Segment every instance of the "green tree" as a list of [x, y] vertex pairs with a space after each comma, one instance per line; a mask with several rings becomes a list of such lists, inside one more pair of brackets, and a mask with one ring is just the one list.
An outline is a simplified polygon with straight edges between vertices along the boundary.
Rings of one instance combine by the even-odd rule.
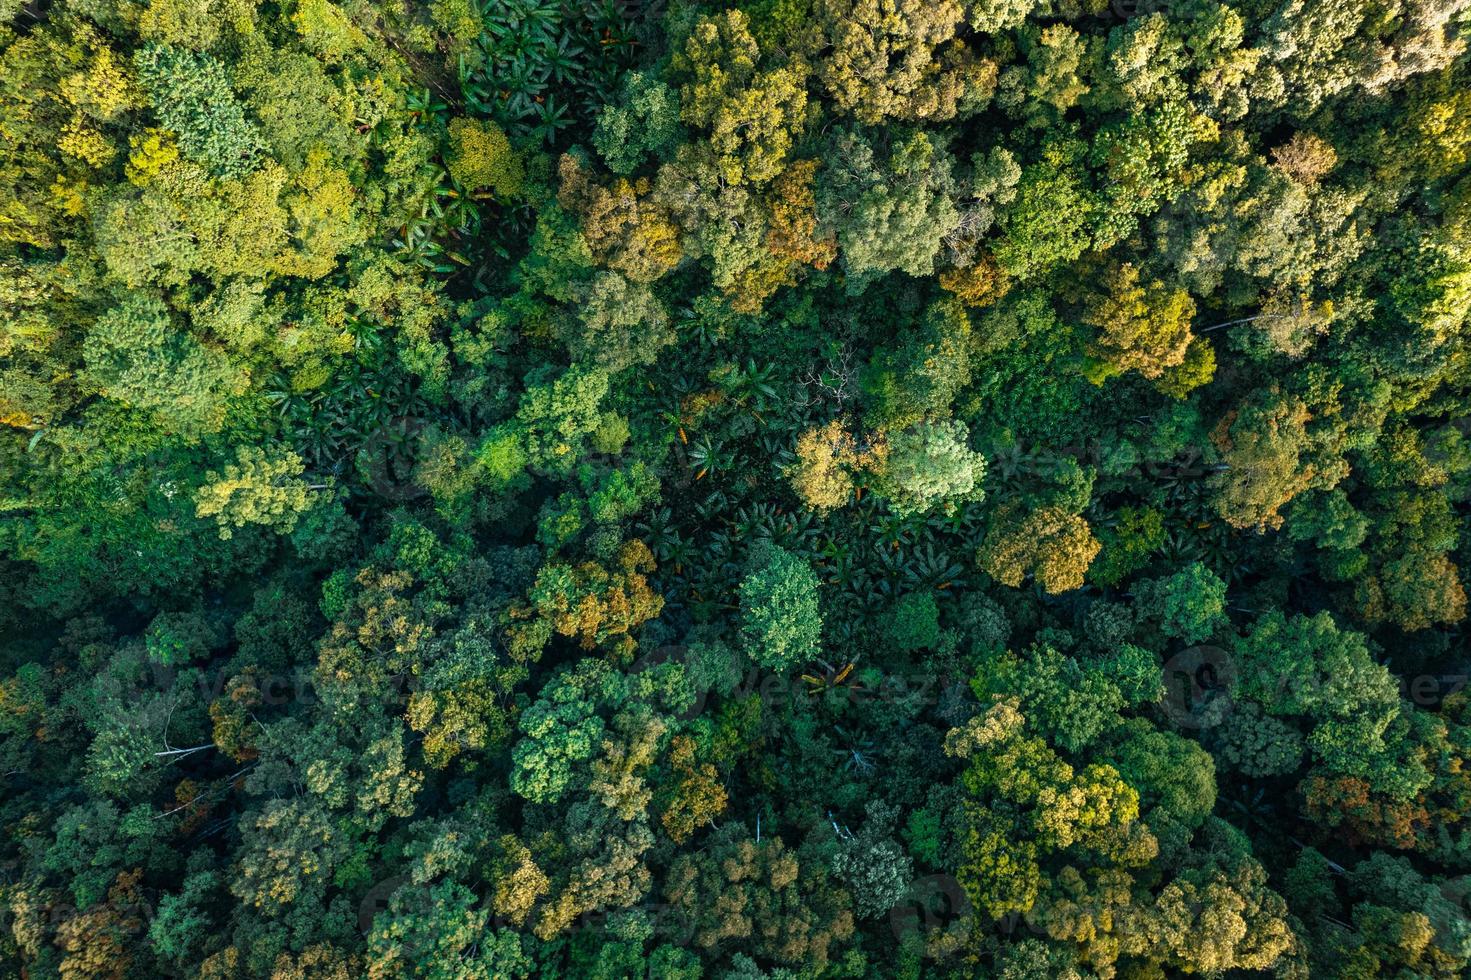
[[919, 513], [962, 501], [983, 499], [981, 484], [985, 471], [985, 458], [969, 448], [969, 433], [962, 422], [951, 420], [940, 422], [923, 422], [889, 434], [886, 454], [880, 468], [874, 475], [875, 489], [888, 500], [892, 509], [899, 514]]
[[1216, 507], [1229, 524], [1238, 528], [1274, 528], [1282, 526], [1280, 508], [1309, 488], [1332, 489], [1345, 473], [1343, 461], [1324, 451], [1311, 437], [1306, 426], [1313, 416], [1303, 400], [1276, 390], [1258, 390], [1245, 398], [1239, 407], [1224, 418], [1211, 437], [1222, 454], [1226, 470], [1217, 478]]
[[208, 901], [220, 885], [220, 877], [215, 873], [206, 871], [193, 874], [185, 879], [180, 893], [162, 896], [148, 930], [149, 940], [160, 955], [174, 963], [190, 962], [208, 946], [208, 937], [216, 926], [209, 912]]
[[913, 876], [912, 860], [892, 837], [897, 812], [882, 803], [869, 803], [865, 809], [865, 821], [858, 834], [841, 838], [833, 863], [834, 874], [845, 883], [852, 893], [857, 914], [862, 918], [873, 918], [883, 915], [895, 907], [909, 889]]
[[995, 259], [1004, 273], [1013, 279], [1026, 280], [1060, 263], [1077, 259], [1092, 243], [1088, 230], [1094, 218], [1096, 204], [1087, 186], [1072, 167], [1066, 164], [1067, 147], [1051, 148], [1041, 162], [1024, 168], [1016, 189], [1015, 199], [1001, 211], [998, 223], [1003, 236], [994, 247]]
[[638, 169], [647, 158], [661, 155], [681, 138], [679, 96], [663, 82], [651, 74], [631, 72], [625, 77], [618, 102], [606, 105], [599, 114], [592, 139], [593, 145], [611, 171], [618, 174], [628, 174]]
[[952, 1], [926, 5], [912, 0], [825, 0], [817, 7], [833, 49], [818, 71], [836, 107], [868, 124], [878, 124], [887, 118], [942, 121], [983, 108], [995, 88], [995, 63], [975, 58], [955, 36], [963, 15], [962, 4]]
[[934, 649], [940, 642], [939, 610], [934, 596], [928, 593], [911, 593], [900, 598], [887, 618], [885, 633], [890, 644], [900, 652], [909, 653], [921, 650]]
[[850, 292], [859, 292], [878, 276], [896, 269], [914, 276], [931, 276], [944, 241], [958, 226], [961, 218], [954, 202], [953, 162], [944, 146], [922, 131], [884, 147], [872, 145], [857, 131], [842, 131], [834, 138], [828, 164], [819, 174], [818, 213], [844, 217], [833, 220]]
[[926, 419], [946, 418], [955, 399], [971, 380], [970, 357], [973, 327], [961, 303], [952, 300], [936, 303], [927, 310], [919, 330], [899, 349], [882, 351], [871, 362], [864, 378], [865, 387], [875, 403], [868, 416], [875, 425], [899, 430]]
[[662, 348], [674, 342], [675, 336], [665, 309], [647, 286], [632, 282], [615, 272], [600, 272], [579, 297], [580, 307], [575, 320], [568, 318], [564, 334], [573, 356], [580, 361], [613, 373], [635, 366], [652, 364]]
[[477, 895], [460, 883], [445, 881], [430, 885], [404, 884], [394, 891], [386, 909], [375, 917], [369, 934], [366, 959], [367, 977], [418, 977], [446, 980], [452, 977], [491, 977], [524, 978], [532, 976], [533, 962], [516, 934], [487, 929], [488, 911], [478, 903]]
[[997, 103], [1030, 127], [1042, 128], [1056, 122], [1088, 92], [1089, 85], [1085, 78], [1089, 61], [1088, 40], [1066, 23], [1057, 23], [1044, 27], [1028, 25], [1018, 32], [1020, 52], [1026, 63], [1012, 65], [1000, 74]]
[[83, 353], [91, 383], [107, 398], [149, 413], [170, 431], [190, 437], [218, 429], [223, 422], [228, 396], [241, 390], [243, 379], [221, 353], [201, 344], [174, 326], [167, 307], [159, 300], [139, 294], [127, 294], [119, 304], [98, 318], [84, 340]]
[[[518, 443], [532, 464], [561, 472], [569, 471], [579, 456], [586, 438], [598, 429], [604, 418], [599, 406], [608, 390], [609, 376], [601, 370], [575, 366], [559, 374], [552, 370], [540, 369], [527, 376], [527, 387], [515, 415], [520, 430]], [[512, 450], [488, 449], [497, 457]], [[495, 467], [506, 472], [503, 464]]]
[[615, 693], [618, 679], [596, 661], [584, 661], [578, 668], [564, 673], [544, 687], [542, 696], [522, 713], [516, 725], [523, 736], [513, 748], [511, 786], [516, 793], [534, 803], [555, 803], [572, 787], [575, 776], [574, 767], [588, 763], [599, 749], [606, 725], [597, 712], [600, 705]]
[[742, 641], [746, 651], [756, 663], [776, 671], [784, 671], [813, 658], [820, 646], [822, 619], [818, 604], [818, 580], [807, 561], [771, 543], [760, 543], [752, 548], [747, 571], [737, 590], [740, 604], [739, 618]]
[[691, 946], [708, 952], [727, 940], [748, 949], [752, 955], [794, 966], [822, 969], [855, 932], [848, 894], [826, 886], [826, 868], [788, 848], [780, 838], [768, 835], [756, 842], [745, 827], [733, 827], [718, 835], [704, 851], [679, 855], [665, 882], [665, 895], [691, 926]]
[[163, 44], [150, 44], [140, 48], [133, 59], [140, 80], [162, 125], [176, 134], [181, 152], [188, 158], [204, 165], [220, 177], [239, 178], [259, 164], [265, 148], [258, 129], [247, 120], [241, 103], [234, 94], [226, 67], [212, 56]]
[[1160, 631], [1165, 638], [1191, 644], [1206, 640], [1225, 621], [1226, 585], [1215, 573], [1197, 561], [1168, 577], [1142, 581], [1134, 586], [1136, 608], [1140, 615], [1158, 623]]

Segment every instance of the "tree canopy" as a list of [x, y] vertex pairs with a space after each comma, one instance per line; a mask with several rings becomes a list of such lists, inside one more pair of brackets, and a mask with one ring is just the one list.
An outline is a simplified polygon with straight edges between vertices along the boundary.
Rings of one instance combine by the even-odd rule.
[[44, 980], [441, 978], [445, 980], [1162, 980], [1174, 977], [1454, 978], [1471, 974], [1471, 663], [1471, 0], [673, 0], [667, 3], [578, 0], [0, 0], [0, 976]]

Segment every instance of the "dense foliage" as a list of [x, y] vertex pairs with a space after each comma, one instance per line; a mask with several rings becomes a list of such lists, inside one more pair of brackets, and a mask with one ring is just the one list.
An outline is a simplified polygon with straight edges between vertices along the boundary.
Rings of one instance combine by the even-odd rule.
[[1471, 661], [1465, 628], [1471, 541], [1471, 0], [668, 0], [0, 0], [0, 975], [34, 978], [866, 978], [1461, 977], [1471, 966]]

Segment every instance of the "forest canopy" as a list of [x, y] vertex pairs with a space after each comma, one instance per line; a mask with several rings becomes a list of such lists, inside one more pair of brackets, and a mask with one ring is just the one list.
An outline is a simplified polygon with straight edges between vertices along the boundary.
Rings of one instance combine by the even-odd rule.
[[1173, 977], [1457, 978], [1471, 972], [1471, 165], [1470, 0], [0, 0], [0, 975], [41, 978], [568, 980], [1151, 980]]

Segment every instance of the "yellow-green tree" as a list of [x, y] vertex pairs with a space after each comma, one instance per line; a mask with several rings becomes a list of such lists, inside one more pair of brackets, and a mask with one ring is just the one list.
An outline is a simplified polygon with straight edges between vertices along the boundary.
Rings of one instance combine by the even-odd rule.
[[272, 455], [257, 447], [243, 446], [237, 449], [236, 459], [221, 472], [211, 471], [206, 475], [206, 482], [196, 493], [196, 516], [212, 518], [219, 526], [219, 533], [222, 538], [230, 537], [234, 529], [254, 524], [270, 527], [281, 533], [291, 533], [302, 514], [312, 505], [313, 492], [328, 489], [326, 484], [311, 485], [299, 478], [304, 468], [301, 458], [289, 451]]
[[781, 173], [795, 136], [804, 128], [807, 114], [806, 66], [796, 59], [776, 66], [762, 54], [745, 14], [736, 8], [712, 17], [702, 17], [695, 26], [682, 53], [676, 57], [676, 65], [689, 79], [682, 88], [684, 122], [706, 131], [722, 178], [733, 184], [765, 184]]
[[1191, 324], [1196, 304], [1185, 289], [1168, 287], [1157, 280], [1141, 285], [1139, 269], [1125, 262], [1115, 268], [1106, 279], [1105, 292], [1093, 298], [1084, 314], [1084, 321], [1100, 332], [1088, 349], [1093, 360], [1085, 373], [1097, 384], [1111, 376], [1134, 370], [1150, 380], [1160, 378], [1166, 370], [1184, 364], [1192, 339]]
[[1053, 505], [1030, 510], [1017, 505], [1009, 505], [998, 512], [979, 550], [978, 557], [981, 568], [1002, 584], [1017, 588], [1031, 574], [1047, 592], [1055, 594], [1082, 587], [1088, 567], [1101, 548], [1085, 518]]

